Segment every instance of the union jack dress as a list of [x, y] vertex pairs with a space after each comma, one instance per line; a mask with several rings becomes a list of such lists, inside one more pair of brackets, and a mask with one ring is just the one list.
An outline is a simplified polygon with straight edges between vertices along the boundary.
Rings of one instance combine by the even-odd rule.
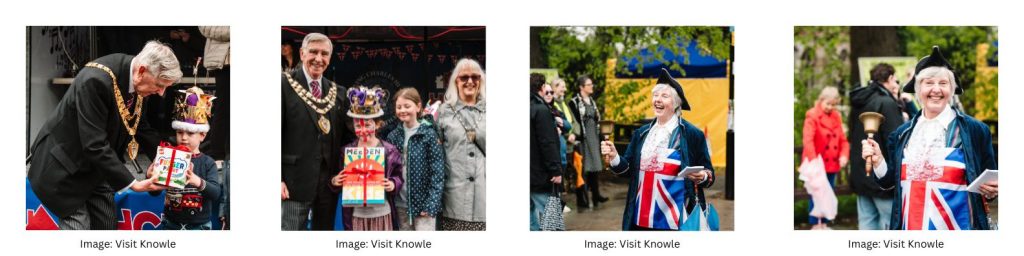
[[939, 147], [917, 154], [905, 157], [901, 164], [900, 176], [902, 203], [902, 221], [904, 230], [971, 230], [971, 218], [967, 187], [965, 176], [965, 163], [963, 151], [959, 148]]
[[685, 184], [686, 178], [677, 176], [681, 169], [681, 159], [679, 151], [668, 149], [660, 149], [655, 156], [642, 160], [637, 194], [635, 198], [636, 212], [634, 222], [636, 226], [654, 229], [678, 230], [680, 224], [686, 220], [685, 205], [688, 188]]

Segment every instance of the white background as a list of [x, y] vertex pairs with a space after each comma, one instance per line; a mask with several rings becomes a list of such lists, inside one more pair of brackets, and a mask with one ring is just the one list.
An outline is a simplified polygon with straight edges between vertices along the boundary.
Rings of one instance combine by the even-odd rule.
[[[899, 1], [563, 1], [586, 3], [581, 5], [556, 1], [392, 1], [370, 0], [366, 1], [178, 1], [6, 1], [1, 12], [3, 38], [0, 42], [0, 82], [5, 90], [0, 106], [4, 121], [0, 192], [0, 243], [5, 255], [39, 252], [100, 254], [94, 249], [79, 249], [79, 240], [144, 239], [177, 241], [178, 250], [107, 249], [102, 254], [290, 254], [294, 252], [319, 252], [340, 254], [403, 255], [554, 253], [623, 255], [641, 253], [674, 254], [708, 253], [749, 254], [769, 252], [794, 255], [819, 254], [862, 254], [864, 249], [847, 249], [847, 240], [913, 239], [945, 241], [946, 250], [872, 250], [872, 254], [958, 254], [976, 252], [994, 255], [1015, 254], [1021, 233], [1018, 180], [1021, 165], [1013, 161], [1020, 155], [1020, 102], [1013, 100], [1021, 90], [1019, 40], [1021, 36], [1019, 5], [1009, 1], [932, 1], [918, 4]], [[280, 232], [279, 194], [280, 136], [279, 44], [282, 25], [486, 25], [487, 29], [489, 149], [488, 228], [487, 232]], [[232, 30], [233, 144], [232, 231], [224, 232], [24, 232], [25, 40], [25, 25], [230, 25]], [[1000, 168], [1004, 170], [999, 218], [1001, 231], [983, 232], [793, 231], [792, 136], [793, 25], [999, 25], [1001, 77]], [[710, 233], [649, 232], [528, 232], [528, 192], [527, 73], [529, 66], [529, 27], [549, 25], [723, 25], [735, 27], [736, 171], [735, 231]], [[435, 245], [429, 250], [334, 249], [334, 240], [366, 240], [375, 238], [428, 239]], [[682, 250], [583, 249], [584, 239], [614, 241], [623, 238], [681, 241]]]

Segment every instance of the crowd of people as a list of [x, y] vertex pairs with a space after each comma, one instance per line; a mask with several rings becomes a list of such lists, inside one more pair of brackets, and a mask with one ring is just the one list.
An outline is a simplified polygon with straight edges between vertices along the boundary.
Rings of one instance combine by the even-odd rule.
[[[593, 97], [594, 81], [585, 75], [577, 78], [578, 94], [569, 101], [565, 101], [565, 82], [558, 78], [548, 83], [542, 74], [530, 74], [531, 101], [530, 216], [530, 230], [542, 230], [542, 216], [547, 209], [550, 196], [561, 192], [561, 183], [570, 183], [569, 188], [575, 189], [578, 209], [591, 208], [609, 199], [600, 194], [598, 174], [607, 167], [613, 174], [630, 179], [622, 222], [622, 230], [681, 230], [687, 216], [696, 209], [708, 209], [703, 191], [714, 183], [715, 177], [703, 132], [681, 117], [682, 111], [691, 109], [680, 85], [667, 71], [663, 69], [651, 93], [651, 102], [655, 120], [641, 127], [634, 132], [625, 154], [620, 155], [614, 144], [599, 135], [600, 109]], [[681, 167], [694, 167], [696, 171], [684, 173]], [[660, 193], [664, 196], [664, 200], [651, 197]], [[656, 185], [663, 182], [673, 185]]]

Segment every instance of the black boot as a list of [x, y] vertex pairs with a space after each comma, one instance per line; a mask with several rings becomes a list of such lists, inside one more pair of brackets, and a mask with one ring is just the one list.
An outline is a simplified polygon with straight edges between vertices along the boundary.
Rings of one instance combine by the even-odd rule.
[[579, 187], [575, 189], [576, 196], [576, 200], [577, 206], [580, 211], [584, 210], [582, 209], [590, 208], [589, 201], [587, 197], [587, 194], [586, 185], [582, 186], [584, 187]]
[[595, 207], [600, 203], [608, 202], [609, 198], [601, 196], [599, 188], [599, 180], [597, 172], [591, 172], [586, 174], [585, 178], [587, 179], [587, 183], [589, 187], [589, 190], [591, 194], [591, 198], [593, 202]]

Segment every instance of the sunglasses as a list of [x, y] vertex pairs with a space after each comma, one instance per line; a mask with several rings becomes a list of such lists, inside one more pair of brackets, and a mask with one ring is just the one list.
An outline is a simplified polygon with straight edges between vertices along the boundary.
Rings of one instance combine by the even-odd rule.
[[461, 75], [456, 78], [461, 82], [466, 82], [470, 80], [479, 81], [481, 80], [481, 75], [477, 74], [472, 74], [468, 75]]
[[547, 95], [553, 95], [553, 91], [544, 91], [544, 94]]

